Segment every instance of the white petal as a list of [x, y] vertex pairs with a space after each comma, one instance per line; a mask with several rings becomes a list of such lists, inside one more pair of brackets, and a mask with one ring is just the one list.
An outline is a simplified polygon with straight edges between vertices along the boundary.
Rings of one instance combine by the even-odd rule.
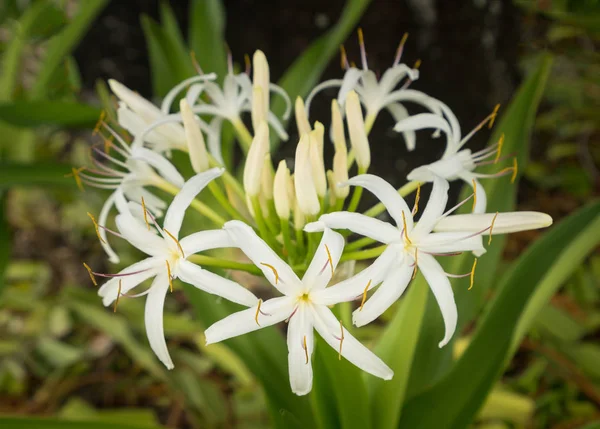
[[432, 128], [443, 131], [448, 136], [448, 140], [451, 145], [452, 131], [447, 121], [443, 118], [437, 115], [428, 113], [424, 113], [420, 114], [414, 115], [397, 123], [394, 127], [395, 132], [414, 131]]
[[335, 87], [341, 87], [343, 80], [339, 79], [333, 79], [322, 82], [313, 88], [307, 97], [305, 103], [306, 115], [310, 115], [310, 105], [314, 97], [320, 92], [325, 89]]
[[202, 173], [195, 175], [185, 183], [179, 192], [174, 198], [166, 213], [164, 221], [164, 229], [168, 230], [173, 236], [178, 237], [186, 210], [199, 193], [213, 180], [223, 174], [224, 169], [220, 168], [214, 168]]
[[[145, 131], [148, 124], [144, 119], [133, 111], [124, 103], [120, 102], [118, 105], [117, 114], [117, 120], [120, 126], [122, 127], [135, 137], [142, 135]], [[155, 132], [146, 133], [144, 140], [152, 144], [161, 144], [161, 136]], [[141, 145], [144, 142], [140, 139], [137, 145], [132, 145], [132, 147]]]
[[145, 319], [146, 331], [150, 345], [152, 349], [162, 363], [169, 369], [173, 369], [174, 366], [168, 351], [164, 335], [163, 322], [163, 314], [165, 297], [169, 287], [169, 283], [166, 272], [157, 276], [151, 286], [146, 300], [145, 311]]
[[392, 270], [383, 282], [375, 292], [365, 303], [362, 309], [358, 309], [353, 312], [353, 323], [358, 327], [364, 326], [377, 318], [399, 299], [406, 289], [411, 279], [414, 267], [410, 267], [406, 262], [398, 266], [394, 266]]
[[210, 80], [214, 80], [217, 76], [213, 73], [208, 74], [198, 75], [184, 80], [171, 89], [164, 98], [161, 106], [161, 110], [164, 115], [166, 115], [170, 112], [173, 102], [177, 97], [180, 92], [187, 88], [190, 88], [188, 94], [192, 93], [196, 97], [190, 97], [188, 101], [190, 105], [193, 105], [195, 100], [198, 98], [203, 88], [204, 84], [196, 84], [196, 82]]
[[395, 245], [389, 245], [379, 257], [369, 266], [357, 274], [345, 280], [334, 285], [321, 290], [315, 291], [311, 296], [314, 302], [323, 305], [333, 305], [342, 302], [352, 301], [361, 298], [367, 285], [371, 289], [375, 287], [385, 279], [394, 268], [402, 264], [403, 257]]
[[399, 64], [386, 70], [382, 76], [379, 82], [379, 87], [382, 93], [389, 93], [397, 86], [400, 81], [406, 77], [408, 77], [413, 81], [418, 78], [418, 71], [410, 68], [404, 64]]
[[342, 328], [343, 330], [343, 342], [341, 345], [341, 353], [344, 358], [359, 368], [373, 375], [386, 380], [390, 380], [393, 376], [393, 372], [383, 361], [357, 340], [344, 328], [341, 327], [339, 322], [328, 308], [324, 306], [312, 306], [315, 313], [315, 328], [321, 337], [335, 350], [340, 351], [340, 338], [342, 338]]
[[314, 347], [313, 317], [311, 311], [304, 308], [299, 308], [297, 312], [291, 317], [288, 326], [287, 336], [289, 377], [292, 390], [296, 395], [306, 395], [311, 391], [313, 375], [311, 358]]
[[[553, 221], [551, 217], [545, 213], [524, 211], [522, 212], [515, 212], [499, 213], [496, 218], [492, 230], [492, 234], [502, 234], [549, 227]], [[484, 214], [470, 214], [450, 215], [440, 220], [434, 227], [434, 231], [465, 232], [471, 232], [473, 233], [481, 231], [485, 236], [490, 234], [490, 227], [496, 215], [495, 213], [486, 213]]]
[[267, 120], [268, 122], [275, 131], [280, 139], [284, 141], [287, 141], [289, 137], [286, 131], [284, 126], [277, 116], [272, 112], [268, 112], [267, 115]]
[[357, 86], [360, 79], [363, 75], [363, 71], [359, 69], [352, 67], [347, 69], [344, 75], [337, 98], [339, 105], [343, 109], [345, 104], [346, 98], [349, 92], [356, 89]]
[[209, 125], [210, 131], [207, 136], [207, 140], [208, 150], [210, 153], [220, 165], [225, 165], [222, 154], [221, 139], [221, 131], [223, 118], [219, 117], [214, 117]]
[[140, 147], [138, 147], [132, 150], [131, 159], [139, 159], [144, 161], [156, 169], [162, 177], [177, 187], [183, 186], [184, 180], [183, 178], [176, 168], [164, 157], [148, 149]]
[[256, 304], [258, 299], [254, 294], [237, 283], [217, 275], [198, 266], [186, 260], [183, 260], [178, 262], [176, 274], [181, 280], [209, 293], [220, 296], [230, 301], [247, 306], [252, 306]]
[[437, 261], [432, 256], [425, 254], [419, 254], [418, 259], [418, 267], [428, 283], [441, 311], [445, 326], [445, 336], [439, 344], [440, 348], [447, 344], [452, 337], [455, 331], [457, 323], [457, 309], [452, 288], [450, 283], [444, 271]]
[[[386, 106], [386, 107], [394, 119], [395, 122], [398, 122], [407, 118], [410, 116], [407, 110], [404, 106], [399, 103], [393, 103]], [[406, 146], [409, 151], [415, 150], [416, 144], [416, 132], [409, 130], [402, 133], [405, 140]]]
[[359, 213], [349, 212], [335, 212], [322, 215], [317, 222], [313, 222], [306, 225], [303, 229], [307, 232], [323, 231], [327, 227], [333, 229], [347, 229], [353, 232], [373, 239], [385, 244], [401, 239], [400, 231], [390, 224], [382, 221]]
[[445, 210], [448, 198], [449, 183], [444, 179], [434, 176], [433, 179], [433, 187], [427, 204], [419, 220], [413, 230], [411, 234], [417, 240], [430, 232], [443, 214]]
[[293, 294], [299, 290], [301, 283], [294, 271], [257, 235], [251, 227], [240, 221], [229, 221], [222, 227], [227, 231], [234, 242], [258, 268], [260, 268], [268, 281], [284, 295], [288, 295]]
[[441, 232], [437, 233], [431, 233], [424, 237], [415, 243], [420, 251], [436, 254], [470, 251], [477, 252], [485, 252], [481, 235], [474, 235], [468, 232]]
[[146, 226], [142, 224], [130, 214], [118, 214], [115, 219], [118, 229], [122, 236], [132, 245], [148, 255], [155, 256], [163, 256], [168, 251], [168, 247], [164, 239], [153, 232], [154, 228], [148, 230]]
[[200, 231], [189, 235], [181, 239], [180, 243], [186, 257], [192, 254], [198, 253], [206, 250], [213, 249], [233, 247], [237, 247], [227, 232], [221, 229], [216, 230], [210, 230]]
[[102, 239], [100, 242], [102, 247], [108, 256], [111, 263], [119, 263], [120, 259], [109, 244], [107, 234], [105, 228], [107, 223], [107, 219], [110, 211], [114, 204], [115, 196], [114, 191], [107, 199], [101, 209], [98, 219], [98, 224], [100, 227], [98, 230], [99, 234]]
[[[256, 317], [257, 309], [257, 305], [252, 307], [235, 313], [213, 324], [205, 331], [206, 343], [207, 345], [258, 330], [264, 327], [270, 326], [280, 322], [288, 318], [294, 310], [295, 301], [288, 297], [276, 297], [268, 300], [262, 303], [258, 317]], [[258, 320], [258, 325], [255, 320]]]
[[327, 228], [324, 232], [323, 236], [319, 245], [307, 270], [302, 279], [303, 284], [312, 290], [316, 290], [325, 288], [331, 279], [341, 256], [344, 246], [345, 241], [342, 235]]
[[270, 85], [269, 83], [269, 91], [279, 95], [283, 98], [286, 107], [282, 117], [284, 118], [282, 119], [288, 119], [290, 115], [291, 111], [291, 101], [289, 96], [285, 90], [281, 87], [277, 85], [271, 83]]
[[354, 186], [361, 186], [375, 195], [383, 204], [400, 229], [403, 229], [403, 218], [402, 213], [404, 213], [408, 230], [410, 231], [413, 226], [413, 221], [411, 211], [403, 198], [393, 186], [383, 179], [377, 176], [369, 174], [363, 174], [351, 178], [348, 183]]
[[108, 82], [110, 87], [114, 94], [130, 108], [134, 112], [138, 115], [143, 118], [144, 121], [150, 123], [162, 116], [160, 109], [150, 102], [138, 94], [116, 80], [110, 79]]
[[468, 177], [465, 181], [467, 183], [473, 188], [473, 180], [475, 181], [476, 191], [476, 199], [475, 206], [473, 212], [477, 214], [482, 214], [486, 212], [487, 202], [487, 197], [485, 189], [481, 183], [476, 179]]
[[162, 265], [166, 268], [166, 264], [160, 258], [152, 257], [143, 260], [121, 270], [118, 274], [129, 274], [114, 277], [101, 286], [98, 291], [98, 295], [103, 298], [103, 306], [109, 306], [117, 298], [119, 287], [119, 279], [121, 282], [121, 294], [124, 295], [144, 281], [156, 275]]

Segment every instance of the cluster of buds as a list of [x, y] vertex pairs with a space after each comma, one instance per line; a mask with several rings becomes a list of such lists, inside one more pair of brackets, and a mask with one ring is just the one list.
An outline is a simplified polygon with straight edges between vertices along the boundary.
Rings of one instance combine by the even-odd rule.
[[[145, 320], [150, 346], [168, 369], [173, 367], [164, 336], [162, 312], [166, 296], [176, 278], [209, 293], [248, 307], [212, 325], [204, 333], [209, 344], [282, 322], [288, 323], [289, 373], [292, 390], [299, 396], [310, 392], [312, 384], [311, 358], [315, 331], [344, 358], [365, 371], [387, 380], [394, 375], [388, 366], [352, 336], [329, 308], [341, 302], [357, 302], [352, 321], [358, 327], [374, 321], [400, 297], [419, 271], [427, 281], [444, 317], [445, 331], [439, 347], [446, 345], [454, 335], [458, 314], [449, 277], [469, 277], [473, 287], [477, 258], [470, 273], [446, 274], [435, 257], [471, 252], [478, 257], [485, 252], [483, 236], [505, 233], [549, 226], [553, 220], [546, 214], [533, 212], [486, 213], [485, 191], [477, 179], [517, 173], [516, 163], [489, 177], [475, 172], [477, 165], [501, 162], [502, 141], [475, 154], [463, 147], [475, 131], [494, 121], [497, 109], [463, 139], [457, 119], [444, 102], [407, 87], [418, 78], [418, 64], [411, 68], [400, 62], [406, 37], [402, 40], [392, 66], [379, 80], [368, 67], [363, 38], [360, 31], [362, 70], [350, 65], [344, 54], [342, 62], [346, 69], [343, 79], [328, 81], [316, 86], [305, 103], [300, 97], [295, 102], [295, 116], [299, 137], [292, 166], [284, 160], [274, 165], [269, 134], [288, 139], [283, 124], [292, 109], [286, 92], [271, 82], [267, 59], [260, 50], [253, 55], [252, 72], [234, 74], [232, 64], [221, 88], [215, 81], [216, 76], [200, 73], [173, 88], [158, 107], [116, 81], [109, 84], [119, 100], [117, 123], [113, 126], [101, 119], [95, 131], [104, 141], [104, 151], [94, 145], [90, 158], [94, 166], [72, 170], [78, 184], [113, 190], [97, 219], [91, 216], [99, 239], [113, 263], [120, 259], [109, 243], [109, 235], [122, 238], [148, 256], [115, 274], [98, 273], [84, 263], [95, 285], [98, 277], [110, 278], [98, 289], [105, 305], [117, 307], [120, 298], [147, 296]], [[369, 170], [371, 163], [370, 130], [382, 108], [390, 111], [409, 151], [415, 147], [417, 130], [429, 128], [448, 139], [442, 159], [411, 171], [408, 183], [398, 190]], [[221, 152], [220, 135], [223, 121], [231, 122], [245, 156], [242, 184], [226, 169]], [[244, 286], [213, 272], [210, 268], [242, 270], [261, 275], [280, 293], [277, 297], [264, 301]], [[321, 89], [339, 85], [339, 94], [331, 103], [331, 127], [327, 131], [321, 122], [310, 123], [308, 111], [310, 102]], [[214, 223], [214, 229], [198, 231], [180, 239], [180, 230], [188, 207]], [[453, 208], [447, 209], [449, 180], [462, 179], [474, 188], [472, 194]], [[339, 262], [370, 258], [375, 260], [360, 273], [347, 275], [331, 285]], [[186, 152], [195, 175], [186, 181], [169, 157], [174, 150]], [[199, 253], [221, 248], [238, 248], [251, 261], [229, 260]], [[362, 213], [357, 212], [363, 188], [375, 195], [382, 203]], [[289, 106], [281, 119], [270, 110], [270, 93], [282, 95]], [[429, 182], [433, 184], [427, 205], [419, 212], [421, 186]], [[430, 112], [411, 116], [401, 102], [418, 103]], [[457, 215], [453, 212], [465, 202], [473, 201], [473, 213]], [[117, 207], [116, 231], [106, 227], [111, 207]], [[328, 138], [335, 149], [332, 161], [324, 159], [324, 147]], [[169, 206], [152, 190], [164, 191], [174, 196]], [[129, 292], [152, 277], [152, 285], [135, 295]], [[403, 197], [416, 191], [415, 202], [411, 209]], [[375, 218], [386, 208], [392, 222]], [[241, 114], [250, 112], [251, 133]], [[335, 231], [342, 229], [363, 237], [359, 239]], [[199, 193], [205, 189], [213, 195], [211, 201]], [[178, 111], [172, 111], [176, 98], [180, 98]]]

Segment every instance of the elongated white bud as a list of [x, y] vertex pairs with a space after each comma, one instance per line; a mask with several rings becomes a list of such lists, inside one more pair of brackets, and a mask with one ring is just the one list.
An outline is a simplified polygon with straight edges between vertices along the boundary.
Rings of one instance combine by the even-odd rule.
[[269, 129], [267, 123], [263, 121], [259, 126], [251, 145], [246, 159], [246, 163], [244, 171], [243, 180], [244, 188], [248, 196], [253, 197], [258, 195], [260, 190], [262, 170], [264, 165], [264, 159], [269, 151]]
[[332, 133], [333, 141], [336, 151], [340, 150], [342, 146], [347, 151], [347, 145], [345, 135], [343, 120], [337, 99], [333, 99], [331, 107], [332, 121]]
[[295, 190], [293, 183], [295, 182], [295, 175], [292, 174], [289, 188], [289, 192], [290, 200], [292, 204], [293, 215], [294, 229], [297, 230], [302, 230], [306, 223], [306, 219], [299, 205], [296, 197]]
[[297, 97], [295, 103], [295, 117], [299, 135], [301, 136], [304, 134], [310, 133], [311, 129], [310, 123], [309, 123], [304, 103], [301, 97]]
[[295, 170], [294, 179], [296, 198], [298, 202], [300, 210], [306, 215], [315, 215], [320, 211], [320, 206], [312, 174], [312, 168], [310, 160], [310, 136], [306, 133], [300, 140], [297, 147], [295, 161]]
[[253, 129], [256, 135], [261, 123], [265, 122], [267, 121], [267, 117], [264, 111], [264, 106], [263, 91], [262, 87], [258, 86], [253, 86], [252, 104], [251, 113]]
[[476, 233], [482, 231], [483, 235], [509, 233], [544, 228], [549, 226], [553, 223], [553, 219], [547, 214], [539, 212], [530, 212], [524, 211], [521, 212], [470, 214], [451, 215], [443, 218], [434, 226], [434, 231], [439, 232], [455, 232]]
[[263, 106], [263, 113], [265, 117], [269, 109], [269, 97], [270, 75], [269, 67], [267, 59], [265, 55], [261, 50], [256, 50], [253, 56], [253, 86], [262, 88], [263, 94], [262, 92]]
[[290, 172], [284, 160], [281, 160], [279, 164], [275, 175], [273, 189], [274, 202], [277, 215], [282, 219], [289, 219], [291, 207], [290, 206]]
[[262, 192], [264, 197], [268, 200], [272, 200], [273, 198], [274, 176], [274, 172], [270, 154], [268, 152], [264, 159], [263, 169], [261, 176]]
[[186, 142], [192, 167], [195, 172], [198, 173], [205, 171], [209, 169], [209, 161], [204, 138], [197, 121], [196, 117], [191, 110], [186, 98], [180, 101], [180, 112], [182, 116], [186, 139]]
[[349, 193], [349, 186], [338, 186], [338, 184], [348, 182], [348, 173], [347, 150], [345, 144], [336, 146], [336, 151], [333, 160], [333, 176], [334, 184], [333, 188], [336, 198], [345, 199]]
[[328, 183], [329, 194], [329, 204], [332, 208], [333, 207], [336, 201], [337, 197], [335, 188], [336, 186], [336, 182], [334, 178], [334, 175], [332, 170], [328, 170], [326, 174]]
[[363, 170], [366, 171], [370, 164], [370, 150], [360, 103], [359, 98], [355, 91], [350, 91], [346, 100], [346, 113], [351, 145], [355, 152], [357, 165]]
[[323, 125], [317, 122], [315, 125], [315, 130], [311, 131], [309, 135], [310, 137], [310, 161], [312, 169], [312, 174], [316, 192], [319, 197], [324, 197], [327, 190], [327, 183], [324, 165], [323, 148], [323, 138], [324, 130]]

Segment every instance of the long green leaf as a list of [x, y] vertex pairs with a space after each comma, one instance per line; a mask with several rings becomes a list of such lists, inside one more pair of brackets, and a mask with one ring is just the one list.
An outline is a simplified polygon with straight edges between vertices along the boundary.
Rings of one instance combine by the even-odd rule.
[[190, 49], [195, 53], [197, 60], [203, 71], [217, 73], [221, 82], [227, 71], [227, 61], [224, 38], [225, 26], [225, 12], [221, 0], [193, 0], [190, 4], [189, 43]]
[[[490, 140], [491, 145], [495, 143], [505, 134], [504, 153], [514, 153], [521, 168], [527, 164], [531, 132], [536, 113], [552, 63], [551, 56], [542, 56], [537, 67], [525, 80], [495, 127]], [[437, 305], [431, 294], [429, 294], [427, 309], [417, 351], [417, 356], [409, 384], [409, 396], [414, 395], [432, 384], [448, 370], [451, 362], [452, 343], [440, 350], [437, 343], [443, 336], [443, 321]], [[501, 259], [505, 241], [505, 236], [494, 237], [486, 254], [479, 259], [475, 279], [475, 284], [472, 290], [468, 290], [468, 280], [454, 281], [455, 298], [459, 313], [457, 333], [480, 312], [484, 298], [494, 282], [498, 265]], [[487, 181], [484, 185], [488, 199], [487, 212], [514, 210], [517, 191], [517, 183], [511, 184], [509, 178], [504, 177]], [[469, 272], [473, 263], [473, 255], [465, 252], [461, 255], [441, 261], [446, 272], [453, 273]], [[499, 166], [492, 166], [496, 171]]]
[[7, 207], [6, 200], [6, 192], [0, 192], [0, 297], [6, 284], [4, 278], [6, 269], [8, 265], [10, 257], [11, 240], [6, 211]]
[[177, 82], [166, 55], [163, 50], [162, 44], [162, 31], [159, 25], [147, 16], [142, 15], [140, 19], [146, 42], [148, 53], [148, 57], [150, 65], [150, 72], [152, 84], [153, 95], [156, 97], [164, 97], [168, 92]]
[[[505, 358], [509, 350], [517, 323], [536, 287], [553, 265], [559, 261], [564, 249], [584, 234], [589, 234], [587, 227], [600, 216], [600, 203], [594, 203], [583, 208], [552, 228], [540, 239], [532, 245], [520, 259], [518, 264], [502, 282], [499, 286], [497, 295], [474, 335], [470, 345], [448, 374], [436, 385], [406, 403], [399, 427], [421, 428], [460, 429], [467, 427], [473, 419], [504, 367]], [[431, 412], [432, 404], [435, 404], [435, 412]]]
[[175, 71], [177, 80], [181, 81], [196, 74], [192, 64], [190, 53], [186, 45], [173, 12], [167, 1], [162, 1], [160, 8], [160, 12], [162, 28], [164, 37], [163, 41], [165, 49]]
[[0, 417], [0, 427], [3, 429], [135, 429], [140, 427], [125, 425], [127, 424], [119, 424], [112, 422], [73, 421], [58, 419], [50, 419], [26, 417]]
[[57, 101], [15, 101], [17, 102], [5, 103], [0, 104], [0, 120], [18, 126], [27, 127], [31, 127], [43, 125], [55, 125], [70, 128], [92, 128], [97, 121], [101, 111], [96, 107], [78, 103]]
[[0, 189], [4, 189], [18, 185], [53, 186], [65, 186], [72, 187], [76, 185], [73, 178], [64, 177], [72, 170], [69, 166], [59, 164], [47, 163], [22, 164], [8, 163], [0, 163]]

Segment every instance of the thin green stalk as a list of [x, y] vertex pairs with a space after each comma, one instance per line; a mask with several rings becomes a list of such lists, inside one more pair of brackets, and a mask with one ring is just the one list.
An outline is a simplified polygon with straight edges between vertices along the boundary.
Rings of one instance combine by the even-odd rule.
[[[213, 221], [219, 226], [223, 226], [226, 220], [209, 207], [195, 198], [190, 205], [192, 208]], [[179, 193], [180, 189], [166, 181], [161, 181], [156, 183], [157, 187], [175, 196]]]
[[269, 245], [273, 250], [277, 251], [279, 247], [277, 242], [266, 224], [262, 213], [262, 209], [258, 200], [258, 197], [251, 197], [252, 206], [254, 213], [254, 217], [261, 236]]
[[357, 240], [353, 242], [346, 245], [344, 249], [347, 252], [354, 251], [362, 248], [376, 241], [368, 237], [364, 237], [362, 238]]
[[[422, 183], [417, 181], [409, 182], [397, 190], [401, 197], [405, 197], [415, 191], [419, 186]], [[369, 209], [364, 213], [367, 216], [375, 217], [384, 211], [386, 207], [382, 203], [378, 203]]]
[[304, 233], [302, 229], [297, 229], [295, 230], [297, 249], [298, 247], [299, 253], [299, 260], [302, 255], [304, 255], [305, 249], [304, 237]]
[[[348, 211], [351, 212], [355, 212], [359, 205], [363, 190], [363, 188], [359, 186], [354, 187], [354, 188], [352, 197], [348, 207]], [[366, 169], [364, 168], [359, 168], [358, 170], [358, 174], [364, 174], [366, 173]]]
[[381, 255], [387, 246], [388, 245], [383, 245], [374, 248], [355, 252], [351, 252], [342, 254], [340, 261], [359, 260], [371, 259]]
[[282, 219], [281, 217], [280, 222], [281, 229], [284, 245], [284, 249], [288, 255], [288, 260], [292, 263], [296, 261], [296, 249], [291, 240], [290, 227], [288, 219]]
[[245, 154], [247, 154], [252, 143], [253, 138], [249, 131], [242, 121], [239, 118], [231, 122], [234, 128], [236, 134], [241, 144], [241, 146]]
[[268, 215], [265, 219], [269, 228], [273, 235], [279, 234], [280, 230], [280, 224], [278, 215], [277, 215], [273, 199], [267, 201]]
[[201, 266], [215, 267], [235, 270], [244, 271], [253, 274], [258, 275], [262, 275], [262, 271], [258, 267], [253, 264], [237, 262], [238, 261], [232, 261], [210, 256], [194, 254], [187, 257], [187, 261], [188, 260]]
[[234, 208], [216, 182], [213, 181], [208, 184], [209, 189], [217, 201], [227, 212], [234, 219], [240, 220], [246, 222], [247, 220], [243, 217], [239, 211]]
[[[244, 190], [242, 186], [236, 178], [229, 173], [226, 169], [221, 177], [221, 178], [226, 184], [231, 186], [232, 188], [238, 195], [242, 201], [245, 201], [246, 196]], [[212, 155], [208, 154], [209, 158], [209, 163], [211, 167], [223, 167]]]

